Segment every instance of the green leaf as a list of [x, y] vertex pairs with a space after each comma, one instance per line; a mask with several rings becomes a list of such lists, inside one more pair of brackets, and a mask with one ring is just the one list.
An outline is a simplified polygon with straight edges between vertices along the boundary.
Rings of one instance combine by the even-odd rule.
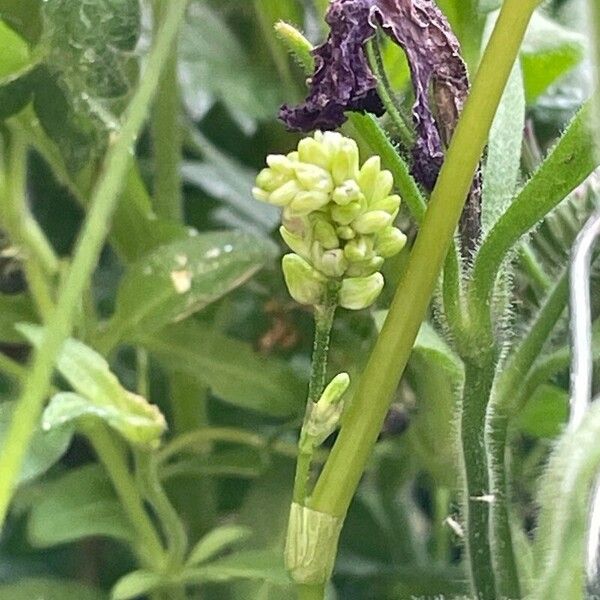
[[585, 37], [579, 33], [567, 29], [537, 11], [533, 16], [521, 52], [521, 60], [525, 84], [526, 99], [528, 104], [532, 104], [547, 88], [579, 63], [585, 56]]
[[213, 393], [226, 402], [242, 408], [259, 412], [276, 417], [291, 417], [299, 414], [304, 404], [305, 393], [304, 384], [293, 370], [284, 362], [272, 357], [264, 357], [254, 351], [250, 345], [230, 337], [199, 323], [188, 322], [169, 327], [152, 336], [141, 337], [139, 341], [168, 368], [194, 378], [210, 386]]
[[569, 396], [567, 392], [560, 388], [550, 385], [544, 385], [537, 389], [518, 416], [515, 423], [519, 430], [531, 436], [539, 438], [555, 438], [561, 433], [568, 418]]
[[[483, 224], [485, 232], [489, 230], [505, 210], [513, 197], [519, 179], [525, 119], [525, 96], [523, 84], [523, 78], [520, 65], [516, 63], [512, 71], [491, 129], [485, 166], [483, 184]], [[496, 21], [490, 21], [489, 25]]]
[[134, 534], [117, 498], [111, 483], [100, 466], [92, 464], [69, 471], [64, 475], [44, 485], [38, 497], [32, 505], [28, 520], [28, 538], [34, 546], [43, 548], [71, 542], [88, 537], [99, 536], [111, 537], [126, 541], [134, 540]]
[[[103, 357], [83, 343], [69, 338], [63, 346], [56, 362], [58, 370], [80, 395], [76, 397], [72, 394], [60, 395], [54, 399], [44, 417], [45, 426], [51, 427], [82, 416], [84, 412], [83, 401], [90, 405], [86, 414], [108, 419], [108, 423], [117, 430], [129, 441], [135, 444], [152, 445], [158, 442], [166, 427], [165, 419], [157, 407], [148, 403], [145, 399], [125, 389], [111, 371], [109, 365]], [[20, 324], [16, 327], [33, 345], [39, 347], [42, 339], [43, 329], [37, 326]]]
[[30, 51], [28, 45], [22, 37], [4, 22], [0, 20], [0, 47], [2, 47], [2, 52], [0, 55], [0, 82], [7, 80], [13, 79], [17, 76], [24, 70], [28, 69], [30, 65]]
[[[51, 431], [47, 432], [38, 427], [29, 445], [19, 480], [22, 483], [33, 479], [43, 474], [58, 461], [64, 455], [70, 444], [73, 433], [72, 427], [64, 426]], [[3, 445], [14, 414], [16, 402], [0, 402], [0, 450]]]
[[193, 2], [190, 6], [187, 19], [181, 35], [179, 68], [181, 75], [183, 98], [190, 114], [196, 120], [201, 119], [216, 99], [222, 101], [232, 116], [246, 133], [252, 133], [256, 126], [256, 120], [270, 120], [276, 112], [279, 104], [277, 88], [268, 73], [261, 73], [249, 58], [246, 52], [224, 20], [204, 2]]
[[67, 392], [54, 395], [43, 414], [42, 421], [44, 430], [49, 431], [62, 426], [67, 423], [71, 423], [83, 418], [99, 419], [104, 421], [131, 443], [143, 445], [154, 442], [163, 433], [164, 427], [163, 419], [157, 420], [154, 411], [149, 415], [142, 411], [134, 412], [111, 406], [100, 406], [92, 404], [85, 398], [77, 394]]
[[21, 343], [23, 339], [19, 334], [15, 328], [15, 323], [26, 322], [32, 322], [36, 320], [36, 312], [30, 297], [25, 294], [0, 294], [0, 341], [7, 343]]
[[249, 550], [227, 556], [200, 567], [191, 569], [187, 567], [178, 579], [182, 582], [188, 584], [211, 582], [224, 582], [236, 579], [249, 579], [265, 581], [278, 585], [284, 586], [289, 585], [290, 581], [283, 564], [283, 557], [281, 552], [273, 551]]
[[111, 593], [111, 600], [128, 600], [145, 595], [167, 584], [165, 578], [158, 574], [143, 570], [139, 570], [130, 573], [122, 577], [114, 586]]
[[252, 531], [247, 527], [232, 525], [226, 525], [212, 530], [201, 539], [192, 550], [187, 562], [187, 566], [192, 566], [206, 562], [230, 547], [240, 543], [246, 540], [252, 535]]
[[46, 578], [29, 578], [21, 579], [15, 583], [0, 585], [0, 600], [107, 600], [107, 596], [103, 593], [90, 587], [74, 581]]
[[0, 18], [30, 43], [34, 43], [38, 41], [42, 31], [41, 12], [42, 0], [0, 0]]
[[162, 246], [129, 267], [119, 288], [115, 313], [108, 326], [106, 335], [109, 339], [130, 340], [140, 335], [147, 335], [174, 321], [180, 321], [222, 297], [245, 282], [274, 257], [273, 246], [270, 242], [245, 233], [232, 231], [223, 231], [202, 234]]

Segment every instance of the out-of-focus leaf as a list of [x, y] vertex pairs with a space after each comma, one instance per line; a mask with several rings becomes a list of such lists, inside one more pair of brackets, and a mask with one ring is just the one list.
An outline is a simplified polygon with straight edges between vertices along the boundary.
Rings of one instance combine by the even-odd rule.
[[211, 582], [223, 582], [235, 579], [252, 579], [266, 581], [276, 585], [289, 586], [290, 580], [284, 567], [282, 553], [273, 551], [249, 550], [236, 553], [195, 568], [186, 568], [179, 579], [188, 584]]
[[18, 294], [12, 295], [0, 294], [0, 341], [9, 343], [21, 342], [23, 338], [18, 333], [15, 328], [15, 324], [22, 322], [31, 322], [36, 320], [36, 315], [34, 307], [30, 297], [24, 294]]
[[4, 22], [0, 20], [0, 47], [2, 47], [2, 52], [0, 56], [0, 83], [12, 79], [21, 72], [29, 67], [30, 63], [30, 53], [28, 45], [23, 38]]
[[[44, 416], [44, 426], [53, 427], [80, 417], [85, 414], [106, 419], [108, 423], [133, 444], [155, 445], [166, 428], [166, 422], [157, 407], [148, 403], [145, 399], [125, 389], [111, 371], [109, 365], [103, 357], [81, 342], [70, 339], [65, 342], [57, 360], [57, 369], [80, 395], [68, 394], [60, 394], [53, 399]], [[35, 346], [39, 346], [44, 331], [41, 327], [20, 324], [17, 329]], [[83, 404], [90, 405], [86, 411]]]
[[30, 43], [34, 43], [38, 40], [42, 30], [41, 13], [42, 0], [0, 0], [0, 18], [4, 21]]
[[128, 600], [141, 597], [157, 589], [166, 584], [164, 578], [158, 574], [143, 570], [138, 570], [127, 574], [118, 581], [113, 588], [111, 594], [111, 600]]
[[112, 406], [101, 406], [93, 404], [85, 398], [77, 394], [66, 392], [54, 396], [43, 413], [42, 424], [44, 430], [50, 431], [67, 423], [76, 422], [80, 419], [92, 418], [104, 421], [112, 428], [120, 433], [125, 438], [132, 443], [139, 444], [146, 444], [154, 442], [162, 433], [164, 429], [164, 421], [156, 418], [154, 411], [149, 415], [141, 411], [136, 412], [128, 411]]
[[257, 203], [252, 196], [252, 190], [256, 173], [220, 151], [215, 145], [198, 131], [194, 130], [189, 134], [195, 149], [201, 152], [204, 158], [204, 162], [189, 161], [183, 164], [182, 173], [185, 181], [200, 188], [213, 197], [223, 201], [246, 221], [257, 225], [262, 232], [271, 231], [279, 221], [279, 209], [265, 203]]
[[99, 465], [89, 465], [69, 471], [55, 480], [44, 485], [38, 499], [32, 504], [28, 522], [28, 538], [34, 546], [43, 548], [75, 541], [84, 538], [95, 536], [111, 537], [127, 541], [134, 539], [134, 535], [130, 525], [115, 494], [111, 483]]
[[[73, 433], [72, 427], [67, 425], [46, 433], [40, 428], [36, 429], [26, 455], [19, 480], [21, 482], [29, 481], [44, 473], [57, 462], [59, 461], [69, 447]], [[16, 403], [11, 401], [0, 403], [0, 451], [5, 441], [9, 426], [12, 420]]]
[[225, 550], [248, 539], [253, 534], [249, 528], [235, 525], [226, 525], [217, 528], [208, 533], [198, 542], [191, 552], [187, 562], [187, 566], [192, 566], [207, 562]]
[[266, 240], [242, 232], [222, 231], [202, 234], [161, 246], [131, 266], [126, 273], [118, 292], [116, 312], [108, 325], [106, 336], [112, 340], [130, 340], [141, 335], [147, 335], [172, 322], [182, 320], [220, 298], [246, 281], [274, 257], [274, 246]]
[[187, 21], [183, 28], [180, 44], [180, 55], [179, 68], [184, 102], [191, 116], [196, 120], [201, 119], [216, 99], [223, 102], [233, 117], [246, 133], [252, 133], [256, 126], [256, 121], [270, 119], [276, 113], [279, 102], [275, 86], [267, 73], [260, 73], [252, 63], [226, 22], [222, 19], [204, 2], [195, 1], [191, 4], [188, 13]]
[[[488, 231], [509, 204], [514, 194], [519, 178], [524, 127], [525, 123], [525, 97], [521, 67], [518, 62], [514, 67], [503, 95], [491, 129], [483, 182], [483, 222], [484, 230]], [[488, 30], [491, 35], [492, 20], [490, 20]]]
[[479, 0], [478, 6], [478, 10], [482, 13], [488, 13], [498, 9], [502, 5], [502, 0]]
[[107, 600], [107, 596], [102, 592], [77, 582], [65, 580], [45, 578], [30, 578], [22, 579], [17, 582], [0, 586], [0, 600], [95, 600]]
[[522, 47], [521, 56], [527, 104], [532, 104], [551, 85], [579, 63], [584, 58], [584, 37], [579, 33], [568, 30], [538, 11], [534, 14]]
[[273, 357], [264, 357], [253, 351], [249, 345], [198, 323], [187, 323], [169, 327], [152, 336], [144, 336], [139, 340], [168, 368], [198, 379], [210, 386], [213, 393], [223, 400], [236, 406], [276, 417], [289, 417], [299, 414], [303, 407], [305, 391], [303, 383], [287, 364]]
[[560, 434], [568, 418], [569, 394], [562, 389], [551, 385], [545, 385], [538, 388], [519, 415], [515, 424], [520, 431], [534, 437], [543, 438], [554, 438]]

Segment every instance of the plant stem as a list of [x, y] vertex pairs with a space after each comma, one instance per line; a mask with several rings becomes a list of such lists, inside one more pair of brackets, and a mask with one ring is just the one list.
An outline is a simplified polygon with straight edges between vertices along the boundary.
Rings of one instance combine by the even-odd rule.
[[486, 409], [493, 383], [496, 363], [496, 354], [492, 348], [476, 360], [465, 360], [465, 380], [461, 416], [462, 463], [465, 489], [464, 506], [464, 520], [466, 527], [466, 543], [472, 588], [476, 597], [482, 600], [496, 600], [496, 588], [489, 537], [489, 508], [491, 501], [489, 485], [487, 457], [484, 448], [484, 433]]
[[297, 585], [298, 596], [298, 600], [323, 600], [325, 593], [325, 585]]
[[0, 458], [0, 470], [2, 477], [0, 484], [0, 525], [4, 522], [19, 472], [48, 391], [56, 357], [66, 338], [70, 335], [77, 308], [83, 293], [89, 282], [105, 240], [124, 180], [130, 164], [131, 150], [144, 123], [172, 42], [175, 38], [186, 7], [186, 1], [174, 2], [150, 54], [144, 76], [130, 104], [122, 130], [108, 151], [102, 175], [93, 194], [91, 205], [77, 245], [71, 266], [60, 290], [56, 308], [44, 334], [41, 345], [34, 353], [31, 370], [9, 428]]
[[[152, 129], [154, 160], [154, 192], [153, 196], [155, 212], [161, 218], [179, 221], [183, 220], [183, 204], [181, 186], [182, 133], [179, 119], [180, 113], [180, 102], [179, 83], [177, 67], [178, 49], [176, 38], [169, 52], [159, 84], [154, 103], [152, 122]], [[155, 0], [154, 8], [156, 32], [164, 22], [171, 7], [172, 1], [162, 0]]]
[[143, 501], [139, 493], [128, 467], [126, 458], [121, 448], [112, 435], [103, 424], [95, 424], [80, 425], [110, 477], [116, 492], [127, 515], [138, 536], [138, 551], [144, 563], [149, 567], [159, 572], [164, 568], [164, 552], [161, 542], [143, 505]]
[[385, 70], [384, 64], [377, 35], [366, 43], [366, 50], [370, 66], [377, 80], [377, 90], [385, 108], [395, 127], [405, 148], [408, 150], [412, 149], [414, 142], [414, 134], [407, 125], [400, 110], [397, 106], [391, 86]]
[[[341, 431], [317, 484], [310, 503], [311, 509], [342, 518], [346, 513], [377, 438], [391, 401], [405, 367], [434, 290], [457, 226], [495, 114], [530, 18], [537, 4], [537, 0], [505, 0], [502, 9], [469, 97], [451, 143], [420, 231], [410, 257], [405, 275], [399, 286], [384, 326], [367, 365], [352, 403], [346, 413]], [[486, 536], [488, 532], [480, 532], [480, 536]]]
[[325, 388], [326, 375], [330, 338], [338, 299], [339, 285], [337, 282], [328, 284], [324, 305], [315, 307], [315, 333], [308, 395], [305, 416], [298, 447], [298, 454], [293, 491], [293, 501], [299, 504], [304, 504], [306, 500], [308, 483], [314, 451], [312, 439], [306, 434], [305, 427], [311, 414], [313, 406], [319, 399]]
[[515, 400], [519, 395], [519, 390], [565, 309], [568, 298], [568, 275], [565, 271], [553, 289], [526, 336], [522, 340], [503, 369], [497, 381], [487, 410], [485, 443], [489, 462], [489, 473], [491, 484], [491, 494], [494, 500], [491, 506], [491, 528], [490, 532], [497, 583], [497, 592], [501, 597], [514, 598], [522, 597], [513, 546], [508, 502], [509, 488], [506, 457], [510, 419], [517, 414], [519, 407], [515, 405]]

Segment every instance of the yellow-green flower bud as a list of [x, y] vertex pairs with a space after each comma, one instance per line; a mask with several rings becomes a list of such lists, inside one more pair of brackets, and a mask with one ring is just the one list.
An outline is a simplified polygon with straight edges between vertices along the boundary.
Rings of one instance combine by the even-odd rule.
[[322, 301], [326, 292], [327, 279], [305, 260], [296, 254], [288, 254], [282, 258], [282, 265], [285, 281], [292, 298], [301, 304], [312, 305], [319, 305]]
[[319, 271], [328, 277], [338, 278], [343, 276], [348, 266], [348, 261], [344, 255], [344, 251], [340, 249], [325, 250], [318, 242], [314, 242], [311, 255], [313, 263]]
[[346, 275], [350, 277], [367, 277], [380, 270], [384, 263], [384, 259], [380, 256], [372, 256], [371, 258], [364, 261], [356, 262], [351, 263], [346, 272]]
[[360, 171], [357, 179], [361, 189], [365, 195], [370, 193], [374, 186], [378, 176], [381, 171], [381, 160], [379, 156], [372, 156], [365, 162]]
[[366, 239], [363, 235], [347, 242], [344, 248], [345, 255], [349, 262], [353, 263], [363, 261], [368, 259], [371, 252], [372, 254], [372, 243], [370, 249]]
[[273, 170], [289, 177], [294, 177], [294, 169], [295, 163], [286, 156], [280, 155], [268, 155], [266, 161], [269, 167]]
[[317, 447], [323, 443], [338, 427], [343, 409], [342, 397], [346, 392], [350, 384], [350, 376], [346, 373], [340, 373], [328, 384], [317, 403], [313, 404], [310, 415], [304, 428], [306, 435], [310, 436], [313, 447]]
[[294, 180], [291, 180], [270, 194], [268, 202], [277, 206], [284, 207], [290, 204], [295, 198], [298, 193], [302, 191], [298, 183]]
[[291, 180], [289, 176], [269, 168], [265, 168], [257, 175], [256, 182], [257, 186], [263, 190], [268, 192], [272, 192], [286, 183]]
[[325, 249], [329, 250], [341, 247], [340, 246], [340, 241], [336, 233], [336, 231], [333, 225], [323, 218], [314, 218], [313, 233], [314, 239], [318, 241]]
[[297, 163], [295, 170], [296, 177], [301, 185], [307, 190], [311, 191], [315, 191], [328, 194], [332, 191], [334, 187], [331, 175], [325, 170], [320, 167], [314, 165], [303, 163]]
[[359, 168], [359, 154], [358, 147], [355, 141], [348, 138], [342, 138], [337, 151], [334, 155], [332, 163], [332, 173], [335, 184], [340, 185], [349, 180], [354, 179], [358, 176]]
[[361, 214], [363, 207], [360, 202], [356, 201], [344, 206], [340, 206], [334, 205], [331, 210], [331, 215], [335, 222], [341, 225], [348, 225], [351, 223]]
[[371, 202], [369, 205], [369, 210], [382, 210], [387, 212], [395, 218], [398, 213], [401, 203], [401, 198], [397, 195], [390, 195], [380, 200], [375, 202]]
[[407, 240], [406, 236], [398, 229], [394, 227], [388, 227], [377, 236], [375, 248], [377, 253], [384, 258], [388, 258], [397, 254], [405, 247]]
[[383, 276], [378, 272], [367, 277], [345, 278], [342, 282], [339, 294], [339, 304], [344, 308], [352, 310], [360, 310], [368, 307], [373, 304], [382, 291], [384, 284]]
[[337, 236], [342, 240], [351, 240], [356, 237], [356, 233], [352, 227], [348, 226], [340, 226], [336, 228]]
[[289, 214], [292, 216], [306, 216], [313, 212], [322, 208], [328, 204], [329, 200], [329, 195], [325, 193], [316, 191], [299, 191], [289, 205]]
[[393, 176], [389, 171], [383, 170], [378, 175], [372, 187], [368, 190], [363, 189], [364, 192], [370, 205], [379, 201], [390, 195], [393, 187]]
[[354, 180], [347, 180], [333, 191], [332, 199], [337, 205], [344, 206], [354, 201], [358, 201], [362, 203], [364, 201], [364, 197], [357, 182]]
[[281, 226], [279, 230], [282, 238], [289, 248], [295, 253], [306, 259], [310, 259], [310, 241], [299, 235], [288, 230], [285, 226]]
[[372, 211], [363, 214], [356, 218], [356, 220], [352, 223], [352, 227], [359, 233], [364, 234], [371, 234], [379, 232], [389, 226], [392, 222], [392, 215], [382, 210]]
[[264, 202], [269, 203], [269, 201], [270, 193], [258, 187], [253, 187], [252, 192], [253, 196], [256, 200]]
[[311, 137], [306, 137], [299, 142], [298, 147], [298, 158], [300, 162], [315, 165], [327, 170], [329, 170], [331, 165], [332, 156], [324, 144]]

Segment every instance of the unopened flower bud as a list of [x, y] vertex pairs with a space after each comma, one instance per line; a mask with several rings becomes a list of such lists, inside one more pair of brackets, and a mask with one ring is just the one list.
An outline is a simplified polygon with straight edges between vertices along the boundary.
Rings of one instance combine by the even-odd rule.
[[306, 163], [318, 166], [329, 171], [331, 165], [332, 155], [323, 144], [318, 142], [315, 138], [308, 137], [301, 140], [298, 145], [298, 157], [300, 162]]
[[377, 211], [371, 211], [363, 214], [356, 218], [356, 220], [352, 223], [352, 227], [359, 233], [364, 234], [372, 234], [380, 231], [389, 226], [392, 221], [392, 217], [389, 213], [379, 210]]
[[373, 304], [382, 291], [384, 284], [383, 276], [378, 272], [366, 277], [347, 278], [343, 280], [339, 294], [339, 304], [344, 308], [351, 310], [361, 310]]
[[349, 262], [358, 262], [366, 260], [370, 251], [365, 236], [358, 236], [358, 237], [347, 242], [344, 248], [345, 255]]
[[370, 205], [379, 201], [390, 195], [393, 187], [393, 177], [390, 171], [384, 170], [379, 173], [379, 174], [370, 190], [370, 193], [365, 190], [365, 194]]
[[255, 199], [259, 201], [265, 202], [269, 202], [270, 193], [259, 187], [254, 187], [252, 190], [252, 194]]
[[352, 202], [345, 206], [333, 206], [331, 213], [333, 219], [340, 225], [348, 225], [353, 222], [356, 217], [362, 212], [363, 208], [360, 202]]
[[268, 202], [277, 206], [284, 207], [291, 203], [292, 201], [301, 190], [300, 186], [295, 180], [291, 180], [270, 194]]
[[363, 261], [351, 263], [346, 272], [347, 276], [352, 278], [363, 277], [367, 277], [380, 270], [384, 263], [384, 258], [377, 255]]
[[279, 155], [268, 155], [266, 161], [269, 167], [275, 171], [281, 173], [290, 177], [294, 177], [294, 162], [290, 160], [287, 156]]
[[360, 170], [357, 180], [363, 193], [368, 194], [371, 192], [375, 184], [377, 178], [381, 170], [381, 160], [379, 156], [371, 156], [364, 164]]
[[396, 195], [390, 195], [380, 200], [375, 202], [371, 202], [369, 205], [369, 210], [382, 210], [388, 213], [394, 217], [397, 215], [401, 204], [401, 200], [400, 196]]
[[360, 201], [364, 200], [364, 196], [362, 193], [358, 184], [355, 180], [347, 180], [333, 191], [332, 199], [337, 205], [344, 206], [354, 201]]
[[340, 245], [340, 241], [332, 224], [321, 218], [315, 219], [313, 227], [313, 233], [314, 237], [325, 249], [329, 250], [339, 248]]
[[335, 153], [331, 167], [333, 178], [336, 184], [339, 185], [346, 181], [357, 177], [359, 169], [359, 152], [356, 142], [348, 138], [342, 138], [342, 141], [337, 152]]
[[394, 227], [387, 228], [377, 236], [376, 245], [376, 250], [378, 254], [384, 258], [389, 258], [397, 254], [405, 247], [407, 240], [406, 236], [398, 229]]
[[344, 255], [343, 249], [324, 250], [318, 242], [314, 242], [312, 249], [312, 259], [315, 266], [319, 271], [328, 277], [337, 278], [343, 276], [348, 266], [348, 262]]
[[330, 193], [333, 189], [333, 183], [331, 175], [325, 170], [320, 167], [314, 165], [303, 163], [298, 163], [295, 168], [296, 177], [300, 183], [306, 190], [322, 192], [323, 193]]
[[285, 226], [281, 226], [279, 230], [282, 238], [289, 248], [295, 253], [306, 259], [310, 259], [310, 241], [301, 236], [290, 231]]
[[343, 240], [350, 240], [356, 238], [356, 233], [352, 227], [348, 226], [340, 226], [336, 228], [336, 232], [338, 237]]
[[296, 194], [289, 207], [291, 216], [305, 216], [327, 205], [329, 201], [329, 195], [326, 193], [315, 191], [301, 191]]
[[309, 418], [305, 426], [305, 433], [310, 437], [314, 447], [321, 445], [339, 426], [340, 418], [343, 411], [343, 404], [342, 399], [350, 384], [350, 376], [346, 373], [340, 373], [328, 384], [320, 398], [312, 407]]
[[286, 183], [290, 180], [290, 177], [282, 173], [266, 167], [265, 169], [261, 170], [256, 179], [256, 183], [259, 188], [268, 192], [272, 192]]
[[282, 258], [282, 266], [286, 284], [291, 295], [295, 300], [301, 304], [312, 305], [317, 305], [321, 304], [326, 292], [327, 279], [305, 260], [296, 254], [288, 254]]

